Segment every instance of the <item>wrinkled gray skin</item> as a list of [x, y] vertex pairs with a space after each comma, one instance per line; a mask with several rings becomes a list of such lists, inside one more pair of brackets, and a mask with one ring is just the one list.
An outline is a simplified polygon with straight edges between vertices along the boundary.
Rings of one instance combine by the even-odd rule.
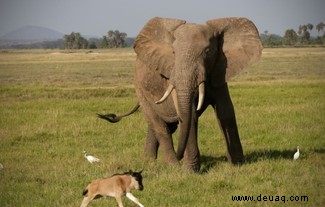
[[[244, 156], [238, 132], [233, 104], [230, 98], [226, 80], [236, 74], [244, 67], [257, 61], [261, 55], [262, 47], [257, 30], [252, 22], [244, 18], [226, 18], [211, 20], [204, 25], [187, 23], [182, 20], [161, 18], [157, 17], [150, 20], [140, 32], [135, 41], [134, 49], [137, 55], [135, 77], [135, 86], [140, 106], [148, 124], [147, 140], [145, 146], [145, 152], [149, 157], [157, 158], [158, 146], [162, 149], [164, 160], [170, 164], [177, 164], [184, 156], [184, 166], [190, 170], [198, 171], [200, 167], [199, 159], [200, 155], [197, 140], [198, 119], [208, 106], [212, 106], [214, 110], [220, 127], [224, 135], [228, 152], [228, 160], [235, 164], [243, 161]], [[178, 147], [176, 153], [173, 146], [172, 135], [178, 127], [179, 129]]]

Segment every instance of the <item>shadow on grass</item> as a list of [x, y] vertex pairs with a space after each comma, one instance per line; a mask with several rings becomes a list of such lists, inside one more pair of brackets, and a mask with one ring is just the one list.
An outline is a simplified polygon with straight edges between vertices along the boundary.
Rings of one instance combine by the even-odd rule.
[[313, 149], [312, 151], [316, 153], [319, 153], [324, 154], [325, 153], [325, 149], [323, 148], [321, 149]]
[[256, 151], [248, 153], [245, 156], [245, 164], [253, 163], [264, 160], [268, 160], [283, 159], [293, 159], [293, 156], [296, 151], [297, 150], [281, 150], [283, 151], [277, 150], [258, 150], [260, 151]]
[[201, 169], [199, 173], [202, 174], [208, 173], [209, 170], [220, 163], [225, 162], [229, 161], [228, 160], [226, 156], [215, 157], [209, 156], [201, 155], [200, 159], [201, 165]]
[[[260, 150], [252, 152], [249, 152], [245, 154], [244, 164], [249, 164], [254, 163], [265, 160], [269, 160], [286, 159], [292, 160], [293, 156], [296, 151], [296, 149], [292, 149], [294, 150]], [[204, 174], [205, 173], [206, 173], [212, 168], [220, 163], [224, 162], [228, 162], [228, 160], [226, 156], [215, 157], [202, 155], [201, 158], [201, 169], [200, 173]], [[324, 154], [325, 153], [325, 149], [323, 148], [320, 148], [316, 149], [310, 149], [306, 151], [300, 151], [302, 159], [306, 158], [307, 154], [314, 153]]]

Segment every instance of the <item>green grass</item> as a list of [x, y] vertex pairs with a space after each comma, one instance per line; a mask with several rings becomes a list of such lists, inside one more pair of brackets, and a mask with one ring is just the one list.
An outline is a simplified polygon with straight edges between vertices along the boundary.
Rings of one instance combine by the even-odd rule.
[[[144, 168], [144, 185], [146, 189], [142, 192], [134, 191], [134, 195], [146, 206], [189, 206], [309, 206], [324, 206], [325, 202], [325, 154], [325, 48], [305, 48], [301, 49], [265, 49], [261, 60], [243, 71], [229, 83], [246, 160], [243, 166], [233, 166], [227, 162], [225, 145], [212, 110], [208, 109], [200, 118], [199, 131], [199, 145], [202, 157], [201, 174], [191, 174], [179, 167], [166, 166], [160, 157], [157, 161], [147, 160], [142, 156], [146, 133], [146, 123], [140, 111], [116, 124], [111, 124], [97, 118], [96, 113], [115, 112], [119, 114], [130, 110], [137, 101], [133, 85], [133, 76], [135, 55], [131, 49], [112, 50], [84, 51], [35, 50], [31, 51], [0, 51], [0, 162], [5, 167], [0, 172], [0, 206], [80, 206], [82, 199], [81, 192], [90, 180], [129, 170], [139, 170]], [[232, 196], [246, 196], [254, 196], [286, 196], [284, 201], [232, 201]], [[91, 165], [87, 162], [82, 154], [83, 149], [100, 158], [103, 162]], [[113, 198], [95, 200], [90, 206], [118, 206]], [[308, 201], [286, 201], [291, 196], [308, 196]], [[298, 144], [301, 150], [301, 158], [294, 162], [292, 158]], [[124, 198], [127, 207], [136, 205]]]

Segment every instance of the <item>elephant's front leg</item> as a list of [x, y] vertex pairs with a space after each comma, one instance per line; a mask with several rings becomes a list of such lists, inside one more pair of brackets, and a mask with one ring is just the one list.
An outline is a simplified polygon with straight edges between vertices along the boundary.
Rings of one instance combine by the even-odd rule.
[[146, 155], [150, 158], [157, 159], [159, 144], [159, 143], [155, 135], [155, 133], [153, 129], [149, 124], [148, 127], [147, 136], [145, 146], [145, 151]]
[[164, 161], [169, 164], [171, 164], [178, 165], [179, 163], [178, 158], [177, 160], [175, 149], [174, 151], [172, 136], [168, 126], [165, 122], [161, 120], [158, 116], [154, 114], [154, 112], [150, 113], [146, 109], [145, 113], [148, 123], [148, 131], [147, 138], [145, 146], [145, 153], [150, 157], [156, 159], [157, 155], [158, 147], [161, 147], [163, 154]]
[[216, 101], [214, 107], [219, 123], [221, 129], [222, 129], [226, 143], [228, 152], [228, 160], [232, 162], [233, 164], [242, 163], [244, 158], [243, 151], [239, 136], [237, 127], [235, 114], [232, 102], [229, 93], [227, 83], [222, 87], [218, 88], [216, 92], [217, 96]]
[[156, 137], [158, 141], [162, 151], [164, 160], [166, 163], [174, 165], [179, 165], [179, 161], [177, 158], [175, 150], [173, 144], [172, 136], [170, 133], [168, 128], [166, 124], [162, 125], [160, 125], [155, 127], [154, 130], [155, 137]]

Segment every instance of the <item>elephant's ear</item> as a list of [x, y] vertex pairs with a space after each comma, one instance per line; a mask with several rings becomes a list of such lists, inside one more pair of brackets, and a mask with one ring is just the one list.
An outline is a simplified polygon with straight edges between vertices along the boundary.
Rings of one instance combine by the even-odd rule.
[[257, 29], [253, 23], [249, 20], [245, 18], [237, 18], [223, 18], [211, 20], [207, 21], [207, 25], [209, 25], [215, 32], [223, 35], [223, 44], [222, 49], [226, 57], [227, 64], [226, 75], [227, 80], [235, 75], [242, 69], [246, 66], [255, 62], [259, 60], [263, 49]]
[[134, 45], [134, 49], [140, 60], [148, 67], [153, 70], [159, 70], [160, 74], [165, 77], [169, 78], [174, 65], [174, 56], [173, 51], [172, 44], [175, 39], [173, 35], [174, 31], [181, 25], [186, 23], [185, 21], [176, 19], [172, 19], [156, 17], [147, 22], [136, 38]]

